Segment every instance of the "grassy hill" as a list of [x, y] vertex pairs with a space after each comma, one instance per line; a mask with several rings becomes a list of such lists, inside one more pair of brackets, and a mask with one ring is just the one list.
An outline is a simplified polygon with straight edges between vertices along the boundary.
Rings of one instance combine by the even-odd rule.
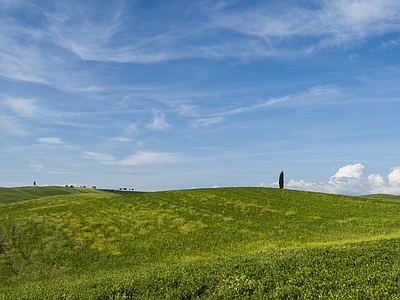
[[50, 196], [43, 190], [44, 197], [34, 196], [36, 200], [19, 202], [0, 206], [0, 299], [281, 299], [372, 299], [398, 299], [400, 295], [400, 203], [396, 197], [359, 197], [263, 188], [223, 188], [157, 192], [121, 195], [88, 189], [72, 194]]
[[77, 188], [68, 188], [57, 186], [41, 187], [36, 186], [32, 187], [26, 187], [6, 188], [0, 187], [0, 204], [8, 204], [22, 201], [35, 199], [48, 196], [73, 194], [87, 192], [87, 189]]

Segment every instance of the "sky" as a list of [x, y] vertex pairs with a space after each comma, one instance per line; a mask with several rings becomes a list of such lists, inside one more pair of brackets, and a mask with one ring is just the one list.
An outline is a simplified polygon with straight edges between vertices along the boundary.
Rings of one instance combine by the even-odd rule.
[[96, 186], [100, 188], [125, 188], [147, 191], [234, 186], [277, 187], [280, 171], [285, 173], [285, 188], [355, 195], [374, 193], [400, 194], [400, 2], [396, 0], [306, 0], [270, 1], [204, 0], [195, 1], [117, 0], [110, 1], [98, 0], [0, 0], [0, 186], [53, 185]]

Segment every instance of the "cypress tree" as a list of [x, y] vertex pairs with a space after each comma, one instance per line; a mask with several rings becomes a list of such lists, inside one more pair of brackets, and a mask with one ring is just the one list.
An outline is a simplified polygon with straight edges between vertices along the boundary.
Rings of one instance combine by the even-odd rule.
[[280, 189], [283, 189], [284, 187], [284, 172], [282, 171], [279, 176], [279, 185]]

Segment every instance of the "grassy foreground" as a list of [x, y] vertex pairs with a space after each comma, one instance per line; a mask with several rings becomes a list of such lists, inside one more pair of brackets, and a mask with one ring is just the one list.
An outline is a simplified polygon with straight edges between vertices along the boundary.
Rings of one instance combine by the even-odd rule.
[[120, 195], [87, 189], [82, 193], [56, 195], [0, 206], [0, 299], [369, 299], [400, 299], [400, 197], [375, 196], [371, 197], [356, 197], [264, 188], [221, 188]]

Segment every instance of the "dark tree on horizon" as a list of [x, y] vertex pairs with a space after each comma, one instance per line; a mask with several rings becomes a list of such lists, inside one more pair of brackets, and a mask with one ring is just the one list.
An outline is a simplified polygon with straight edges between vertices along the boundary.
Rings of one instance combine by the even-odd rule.
[[284, 172], [282, 171], [279, 176], [279, 185], [280, 189], [283, 189], [284, 187]]

